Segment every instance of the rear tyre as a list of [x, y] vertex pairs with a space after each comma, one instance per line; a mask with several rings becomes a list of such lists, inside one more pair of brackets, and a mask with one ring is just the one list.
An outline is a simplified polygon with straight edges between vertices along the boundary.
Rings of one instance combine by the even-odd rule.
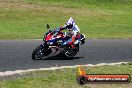
[[75, 44], [75, 49], [70, 48], [72, 47], [67, 46], [65, 49], [64, 53], [65, 57], [70, 58], [72, 58], [78, 53], [79, 49], [79, 44], [77, 44], [76, 46]]

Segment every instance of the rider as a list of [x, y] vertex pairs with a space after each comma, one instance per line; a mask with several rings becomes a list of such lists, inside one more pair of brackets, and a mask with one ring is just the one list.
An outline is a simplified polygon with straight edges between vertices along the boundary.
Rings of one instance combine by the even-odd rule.
[[70, 32], [68, 33], [71, 34], [71, 38], [64, 42], [62, 45], [69, 45], [67, 44], [71, 45], [72, 48], [74, 48], [74, 46], [75, 38], [80, 34], [80, 30], [78, 26], [75, 24], [75, 20], [71, 17], [66, 23], [64, 26], [59, 28], [59, 31], [66, 29]]

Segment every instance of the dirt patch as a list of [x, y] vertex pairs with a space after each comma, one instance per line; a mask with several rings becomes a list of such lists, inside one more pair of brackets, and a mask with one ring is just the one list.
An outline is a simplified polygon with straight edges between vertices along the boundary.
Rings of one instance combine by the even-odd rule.
[[20, 2], [18, 3], [19, 2], [14, 2], [4, 1], [0, 1], [0, 7], [3, 8], [17, 9], [28, 9], [32, 10], [37, 9], [42, 9], [40, 6], [32, 4], [28, 4]]
[[83, 16], [96, 16], [105, 15], [105, 14], [99, 11], [93, 11], [89, 9], [86, 9], [82, 8], [84, 9], [80, 8], [81, 9], [77, 8], [67, 8], [62, 6], [58, 6], [44, 5], [29, 3], [18, 2], [8, 1], [0, 1], [0, 8], [14, 9], [29, 10], [37, 10], [51, 12], [56, 12], [64, 14], [71, 14]]

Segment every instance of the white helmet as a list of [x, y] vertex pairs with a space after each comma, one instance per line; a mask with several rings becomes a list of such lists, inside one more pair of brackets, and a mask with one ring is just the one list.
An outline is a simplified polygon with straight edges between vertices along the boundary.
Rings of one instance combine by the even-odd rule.
[[73, 28], [75, 25], [75, 20], [71, 17], [66, 23], [66, 27], [69, 29]]

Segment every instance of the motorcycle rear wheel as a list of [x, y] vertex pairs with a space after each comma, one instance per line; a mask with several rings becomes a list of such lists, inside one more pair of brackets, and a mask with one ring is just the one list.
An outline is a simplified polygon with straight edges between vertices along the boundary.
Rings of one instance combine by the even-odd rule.
[[70, 58], [72, 58], [78, 53], [79, 49], [79, 45], [78, 43], [75, 47], [75, 49], [73, 49], [67, 46], [66, 48], [67, 48], [64, 53], [65, 57]]

